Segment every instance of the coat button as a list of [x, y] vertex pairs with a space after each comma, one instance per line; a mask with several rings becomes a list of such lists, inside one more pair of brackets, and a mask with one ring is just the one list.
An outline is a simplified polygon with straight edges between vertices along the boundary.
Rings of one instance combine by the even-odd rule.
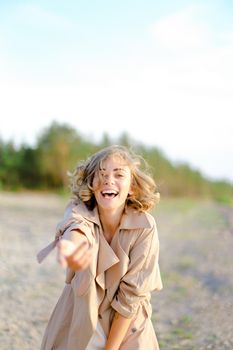
[[101, 319], [102, 319], [102, 317], [99, 313], [98, 318]]
[[135, 327], [131, 329], [132, 333], [135, 333], [137, 330]]

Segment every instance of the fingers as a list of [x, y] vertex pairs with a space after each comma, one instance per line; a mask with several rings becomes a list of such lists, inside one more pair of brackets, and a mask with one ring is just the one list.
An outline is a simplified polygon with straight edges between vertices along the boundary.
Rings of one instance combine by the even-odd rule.
[[92, 257], [92, 251], [89, 247], [88, 249], [88, 244], [87, 242], [83, 242], [77, 247], [73, 242], [66, 240], [62, 240], [57, 244], [58, 250], [57, 259], [61, 266], [64, 267], [69, 267], [73, 270], [75, 271], [82, 270], [86, 268], [87, 268], [91, 261]]
[[75, 271], [82, 270], [88, 267], [91, 261], [92, 255], [92, 250], [90, 249], [88, 249], [88, 245], [86, 244], [84, 244], [78, 248], [74, 253], [66, 258], [68, 266]]
[[76, 249], [77, 247], [72, 241], [63, 239], [58, 242], [58, 247], [61, 253], [62, 254], [66, 256], [68, 256], [72, 254]]
[[73, 242], [66, 240], [60, 240], [57, 245], [57, 260], [63, 268], [67, 267], [67, 264], [66, 257], [70, 255], [75, 251], [76, 247], [73, 243]]

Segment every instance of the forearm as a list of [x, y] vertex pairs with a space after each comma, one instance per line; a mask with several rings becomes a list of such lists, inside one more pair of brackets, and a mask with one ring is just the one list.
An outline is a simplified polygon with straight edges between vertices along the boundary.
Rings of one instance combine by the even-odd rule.
[[88, 241], [87, 238], [83, 232], [77, 229], [76, 230], [72, 230], [68, 232], [68, 234], [65, 232], [63, 236], [63, 238], [71, 241], [77, 246], [78, 246], [84, 242], [86, 242]]
[[118, 350], [127, 332], [131, 322], [131, 318], [126, 318], [118, 313], [116, 312], [112, 323], [108, 338], [106, 344], [105, 349], [103, 350]]

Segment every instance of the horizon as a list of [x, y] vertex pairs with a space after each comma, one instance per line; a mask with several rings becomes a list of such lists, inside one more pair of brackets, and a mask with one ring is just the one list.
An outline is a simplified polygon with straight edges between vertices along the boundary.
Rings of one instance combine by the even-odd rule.
[[[137, 140], [133, 138], [125, 131], [115, 137], [115, 138], [110, 135], [107, 132], [97, 139], [93, 139], [89, 140], [86, 135], [82, 134], [78, 130], [67, 123], [59, 123], [56, 121], [52, 121], [51, 124], [39, 131], [36, 137], [32, 143], [28, 142], [23, 142], [16, 144], [13, 140], [9, 140], [3, 141], [5, 144], [9, 142], [13, 144], [16, 150], [20, 150], [19, 149], [24, 146], [33, 148], [31, 149], [36, 149], [38, 140], [41, 135], [47, 130], [51, 127], [54, 122], [61, 126], [65, 126], [73, 128], [82, 139], [84, 141], [88, 141], [95, 144], [97, 146], [103, 139], [106, 135], [109, 138], [110, 144], [118, 144], [119, 138], [126, 135], [129, 139], [128, 140], [132, 142], [132, 147], [142, 146], [146, 148], [152, 148], [157, 150], [161, 152], [162, 156], [168, 160], [173, 166], [186, 165], [193, 171], [198, 171], [203, 177], [209, 181], [225, 181], [233, 185], [233, 180], [227, 178], [221, 177], [223, 178], [218, 178], [212, 177], [204, 173], [201, 168], [196, 167], [187, 160], [183, 159], [184, 160], [178, 159], [171, 159], [167, 153], [161, 148], [155, 145], [147, 144], [142, 141]], [[1, 134], [0, 136], [0, 142], [1, 140]]]

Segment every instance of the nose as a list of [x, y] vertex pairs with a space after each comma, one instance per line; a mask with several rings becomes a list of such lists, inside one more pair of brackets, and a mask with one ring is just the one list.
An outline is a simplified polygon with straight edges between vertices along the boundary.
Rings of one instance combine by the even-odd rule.
[[104, 183], [105, 185], [114, 183], [114, 177], [111, 175], [105, 175], [104, 179]]

